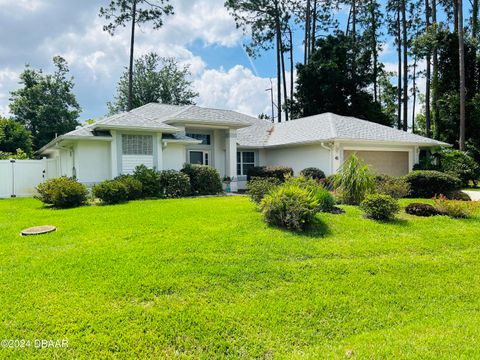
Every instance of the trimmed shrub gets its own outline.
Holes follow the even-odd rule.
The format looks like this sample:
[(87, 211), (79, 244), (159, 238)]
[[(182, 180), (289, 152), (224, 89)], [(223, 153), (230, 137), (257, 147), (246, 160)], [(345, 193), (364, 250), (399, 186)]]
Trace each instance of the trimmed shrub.
[(115, 180), (106, 180), (98, 184), (93, 187), (92, 192), (95, 197), (100, 199), (104, 204), (115, 204), (125, 202), (128, 200), (128, 189), (126, 184), (122, 180), (119, 179)]
[(265, 196), (273, 190), (273, 189), (281, 184), (280, 180), (276, 178), (256, 178), (256, 177), (251, 179), (251, 180), (247, 182), (247, 194), (250, 196), (251, 200), (257, 204), (259, 204)]
[(356, 205), (360, 204), (364, 199), (367, 194), (372, 193), (375, 189), (375, 176), (368, 166), (354, 154), (347, 159), (341, 167), (335, 178), (334, 185), (339, 193), (340, 199), (344, 204)]
[(133, 176), (131, 175), (121, 175), (113, 179), (122, 183), (126, 186), (127, 192), (127, 200), (137, 200), (142, 198), (143, 194), (143, 187), (141, 182)]
[(379, 220), (389, 220), (394, 219), (396, 214), (399, 212), (400, 208), (397, 200), (388, 195), (380, 194), (370, 194), (365, 197), (361, 204), (361, 208), (365, 213), (367, 217), (372, 219)]
[(454, 218), (468, 218), (472, 216), (474, 212), (475, 208), (471, 202), (448, 200), (444, 195), (440, 195), (434, 199), (435, 208), (439, 214), (448, 216)]
[(467, 201), (471, 201), (471, 199), (469, 195), (465, 193), (460, 190), (457, 190), (452, 192), (447, 195), (447, 198), (451, 200)]
[(408, 214), (416, 216), (427, 217), (438, 215), (438, 211), (435, 208), (435, 207), (429, 204), (419, 203), (411, 203), (405, 208), (405, 212)]
[(137, 180), (142, 184), (142, 196), (145, 198), (154, 198), (160, 196), (160, 190), (159, 175), (156, 170), (147, 168), (145, 165), (140, 165), (136, 167), (134, 172), (133, 177)]
[(190, 190), (193, 195), (214, 195), (222, 192), (222, 184), (220, 176), (217, 170), (209, 166), (201, 165), (185, 164), (181, 172), (189, 176), (190, 180)]
[(410, 186), (410, 197), (427, 198), (431, 198), (438, 194), (447, 194), (452, 192), (461, 188), (461, 181), (457, 178), (451, 175), (436, 171), (430, 170), (423, 171), (414, 171), (403, 177)]
[(325, 173), (321, 170), (317, 168), (313, 167), (303, 169), (300, 173), (300, 175), (308, 179), (312, 179), (318, 181), (319, 181), (326, 178)]
[(378, 193), (388, 195), (396, 199), (407, 197), (410, 193), (410, 186), (404, 178), (398, 178), (386, 175), (376, 176), (376, 190)]
[(159, 180), (161, 192), (162, 197), (169, 198), (176, 198), (188, 196), (190, 193), (190, 180), (189, 176), (184, 173), (173, 170), (167, 170), (159, 172)]
[(291, 230), (300, 231), (313, 221), (315, 215), (319, 210), (318, 200), (312, 192), (293, 184), (285, 184), (275, 188), (267, 195), (263, 199), (260, 204), (260, 209), (264, 218), (267, 223)]
[(34, 197), (45, 203), (58, 208), (69, 208), (76, 207), (86, 204), (88, 191), (86, 187), (75, 179), (66, 177), (60, 177), (58, 178), (50, 179), (37, 186), (38, 195)]
[(261, 178), (274, 178), (278, 179), (283, 183), (287, 177), (293, 176), (293, 169), (289, 167), (281, 166), (262, 166), (260, 167), (254, 167), (249, 169), (247, 173), (247, 181), (254, 177)]
[(322, 186), (318, 184), (316, 180), (312, 179), (308, 179), (302, 176), (295, 178), (291, 177), (286, 180), (285, 184), (295, 185), (301, 188), (312, 192), (318, 201), (319, 211), (324, 212), (330, 212), (334, 209), (335, 205), (335, 200), (332, 194), (326, 189)]

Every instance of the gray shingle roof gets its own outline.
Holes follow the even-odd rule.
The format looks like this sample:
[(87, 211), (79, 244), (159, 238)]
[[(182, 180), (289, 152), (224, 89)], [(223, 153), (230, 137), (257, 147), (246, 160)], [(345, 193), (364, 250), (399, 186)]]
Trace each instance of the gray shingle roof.
[(431, 139), (371, 122), (352, 117), (341, 116), (331, 113), (326, 113), (281, 123), (270, 124), (266, 125), (264, 120), (257, 120), (255, 125), (251, 127), (238, 130), (237, 141), (240, 146), (253, 147), (265, 147), (338, 140), (370, 141), (374, 142), (405, 143), (429, 146), (443, 145), (447, 144)]
[(138, 113), (133, 111), (118, 114), (102, 119), (94, 123), (93, 127), (97, 129), (129, 128), (155, 130), (172, 132), (179, 131), (174, 127), (169, 125), (162, 122), (160, 118), (156, 118)]

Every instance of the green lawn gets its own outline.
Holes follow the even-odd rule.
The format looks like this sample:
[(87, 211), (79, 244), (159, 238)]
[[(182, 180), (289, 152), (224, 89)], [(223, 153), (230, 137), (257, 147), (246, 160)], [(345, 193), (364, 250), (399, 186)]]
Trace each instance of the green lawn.
[[(480, 358), (480, 216), (469, 220), (454, 220), (444, 217), (416, 218), (402, 214), (395, 223), (379, 223), (364, 219), (357, 208), (345, 207), (347, 213), (342, 215), (321, 214), (314, 229), (299, 235), (267, 227), (248, 199), (241, 197), (210, 198), (132, 202), (124, 205), (86, 207), (69, 210), (44, 209), (38, 201), (30, 199), (0, 200), (0, 339), (68, 339), (69, 349), (0, 349), (0, 358), (119, 358), (268, 358), (293, 359), (345, 358), (346, 351), (353, 350), (352, 358), (363, 359), (419, 358), (424, 359)], [(58, 232), (44, 236), (23, 238), (18, 235), (22, 228), (42, 224), (57, 225)]]

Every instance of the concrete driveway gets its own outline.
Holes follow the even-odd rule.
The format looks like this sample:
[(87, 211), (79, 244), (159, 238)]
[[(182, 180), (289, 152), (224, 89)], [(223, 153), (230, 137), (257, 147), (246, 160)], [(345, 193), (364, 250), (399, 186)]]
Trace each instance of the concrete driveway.
[(480, 191), (475, 191), (461, 190), (465, 193), (469, 195), (473, 202), (474, 201), (480, 201)]

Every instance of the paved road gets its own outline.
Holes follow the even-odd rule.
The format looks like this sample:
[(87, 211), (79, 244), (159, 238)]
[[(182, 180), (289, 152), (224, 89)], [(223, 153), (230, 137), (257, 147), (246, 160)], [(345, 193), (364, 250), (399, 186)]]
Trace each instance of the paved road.
[(480, 191), (468, 191), (464, 190), (463, 192), (469, 195), (472, 200), (475, 201), (480, 201)]

